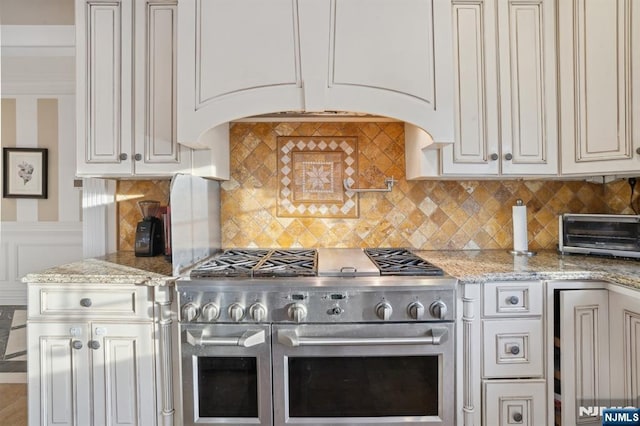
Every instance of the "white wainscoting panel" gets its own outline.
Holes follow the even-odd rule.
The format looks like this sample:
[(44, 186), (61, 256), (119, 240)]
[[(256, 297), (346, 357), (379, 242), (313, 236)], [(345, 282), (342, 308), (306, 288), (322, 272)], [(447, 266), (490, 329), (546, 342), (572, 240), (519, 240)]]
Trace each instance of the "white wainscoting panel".
[(26, 305), (27, 299), (27, 292), (26, 285), (20, 281), (24, 275), (58, 265), (75, 261), (82, 259), (82, 222), (2, 222), (0, 231), (1, 235), (0, 271), (0, 305)]

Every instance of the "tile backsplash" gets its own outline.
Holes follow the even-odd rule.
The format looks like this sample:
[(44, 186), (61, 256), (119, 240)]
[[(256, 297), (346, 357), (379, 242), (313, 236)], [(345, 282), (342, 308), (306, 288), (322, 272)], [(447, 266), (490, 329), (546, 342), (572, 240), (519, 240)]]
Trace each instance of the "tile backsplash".
[[(531, 249), (555, 248), (558, 237), (557, 216), (562, 213), (634, 213), (629, 206), (629, 187), (625, 180), (604, 185), (582, 181), (563, 181), (521, 180), (409, 181), (405, 179), (404, 154), (404, 125), (396, 122), (362, 123), (333, 123), (305, 122), (301, 123), (233, 123), (230, 128), (231, 158), (231, 180), (222, 183), (221, 200), (222, 247), (335, 247), (402, 246), (420, 249), (487, 249), (510, 248), (512, 244), (511, 208), (519, 198), (528, 206), (528, 230)], [(278, 184), (277, 143), (279, 136), (321, 137), (325, 139), (353, 136), (358, 138), (358, 176), (354, 178), (354, 187), (382, 188), (385, 176), (393, 176), (398, 182), (389, 193), (364, 193), (359, 195), (359, 218), (279, 217), (277, 213)]]
[[(590, 183), (584, 181), (522, 180), (406, 181), (404, 165), (404, 128), (402, 123), (382, 122), (378, 123), (235, 123), (231, 125), (231, 180), (222, 183), (220, 192), (222, 235), (222, 247), (338, 247), (401, 246), (419, 249), (477, 249), (512, 248), (511, 207), (519, 197), (528, 206), (528, 230), (531, 249), (555, 248), (557, 241), (557, 216), (564, 212), (632, 214), (629, 184), (623, 180), (606, 184)], [(280, 136), (308, 136), (330, 138), (334, 136), (354, 136), (358, 138), (358, 174), (353, 187), (383, 188), (385, 176), (392, 176), (398, 181), (390, 193), (364, 193), (359, 195), (359, 218), (279, 217), (277, 211), (278, 189), (277, 141)], [(144, 199), (155, 199), (166, 205), (169, 198), (170, 180), (121, 180), (117, 186), (117, 208), (119, 231), (119, 250), (133, 251), (136, 224), (141, 218), (137, 202)]]
[(118, 226), (118, 250), (127, 251), (134, 251), (135, 234), (137, 223), (143, 218), (137, 203), (142, 200), (153, 200), (160, 201), (162, 206), (167, 205), (169, 200), (170, 186), (170, 180), (121, 180), (117, 182), (116, 191), (117, 220)]

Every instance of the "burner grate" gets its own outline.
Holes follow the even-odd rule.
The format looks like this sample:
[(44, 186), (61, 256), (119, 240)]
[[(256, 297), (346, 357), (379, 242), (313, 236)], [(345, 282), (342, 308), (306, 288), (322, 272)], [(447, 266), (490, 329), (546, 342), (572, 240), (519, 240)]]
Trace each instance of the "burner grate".
[(367, 255), (378, 268), (381, 275), (404, 275), (439, 276), (443, 275), (442, 269), (426, 261), (405, 248), (368, 248), (364, 250)]
[(190, 272), (191, 278), (240, 277), (280, 277), (317, 276), (317, 251), (312, 249), (278, 249), (274, 250), (256, 249), (229, 249)]

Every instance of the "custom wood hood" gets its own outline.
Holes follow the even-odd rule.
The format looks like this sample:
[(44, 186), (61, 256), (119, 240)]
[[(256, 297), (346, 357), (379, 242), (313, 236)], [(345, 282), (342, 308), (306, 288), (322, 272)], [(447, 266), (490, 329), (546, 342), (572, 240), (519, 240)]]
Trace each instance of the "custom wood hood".
[[(327, 111), (354, 112), (359, 119), (369, 116), (390, 117), (407, 123), (436, 143), (452, 143), (454, 139), (453, 86), (450, 3), (443, 0), (236, 0), (181, 0), (178, 5), (178, 142), (197, 149), (222, 149), (217, 139), (229, 121), (260, 115), (287, 111), (327, 115)], [(347, 121), (352, 114), (335, 114)]]

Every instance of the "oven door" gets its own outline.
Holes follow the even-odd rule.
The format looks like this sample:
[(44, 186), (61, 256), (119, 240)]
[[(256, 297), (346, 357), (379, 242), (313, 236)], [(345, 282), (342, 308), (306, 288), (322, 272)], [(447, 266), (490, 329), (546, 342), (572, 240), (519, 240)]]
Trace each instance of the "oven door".
[(181, 326), (181, 355), (182, 359), (184, 426), (203, 424), (272, 425), (270, 330), (269, 325), (231, 325), (189, 324)]
[(273, 337), (274, 424), (292, 424), (335, 425), (339, 424), (378, 425), (414, 424), (419, 425), (454, 425), (454, 354), (453, 323), (429, 324), (374, 324), (274, 326)]

